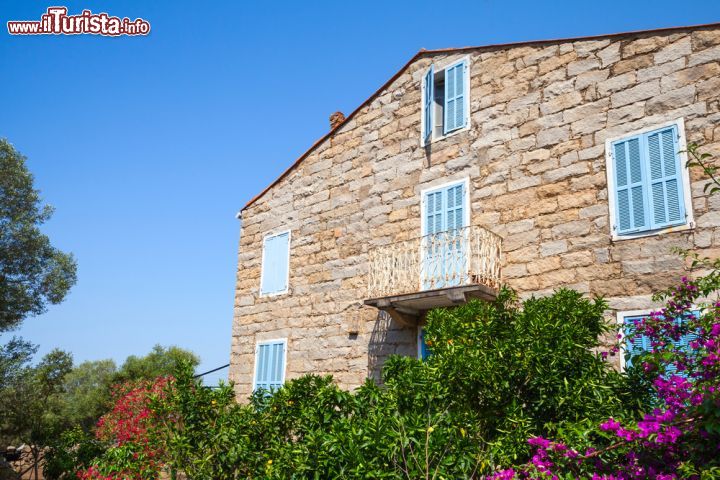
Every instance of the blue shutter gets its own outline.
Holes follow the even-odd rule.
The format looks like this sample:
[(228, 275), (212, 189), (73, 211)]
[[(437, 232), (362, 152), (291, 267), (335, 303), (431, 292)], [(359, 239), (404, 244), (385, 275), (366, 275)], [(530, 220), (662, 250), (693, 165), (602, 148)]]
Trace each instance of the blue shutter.
[(256, 374), (254, 390), (262, 389), (269, 392), (278, 389), (282, 387), (285, 367), (285, 343), (282, 341), (276, 341), (258, 344), (256, 358)]
[(449, 231), (462, 228), (466, 226), (464, 220), (464, 184), (447, 187), (446, 194), (446, 204), (447, 208), (446, 213), (446, 230)]
[(649, 173), (649, 179), (652, 207), (652, 228), (655, 229), (684, 223), (685, 217), (680, 165), (677, 144), (677, 134), (676, 127), (672, 126), (658, 131), (648, 133), (646, 137)]
[[(689, 345), (690, 341), (696, 340), (698, 336), (697, 332), (689, 332), (682, 336), (679, 340), (674, 342), (674, 345), (678, 350), (683, 351), (689, 355), (693, 355)], [(667, 373), (676, 373), (682, 376), (687, 376), (687, 372), (676, 372), (676, 369), (674, 365), (672, 365), (667, 368)], [(694, 317), (698, 319), (700, 312), (696, 310), (691, 312)], [(680, 323), (685, 322), (685, 318), (676, 320)]]
[(436, 191), (426, 194), (425, 205), (426, 203), (425, 212), (426, 217), (425, 226), (425, 235), (430, 235), (441, 232), (445, 230), (444, 209), (444, 200), (442, 191)]
[[(424, 289), (431, 289), (444, 288), (460, 284), (466, 275), (466, 258), (464, 248), (465, 244), (460, 237), (457, 242), (450, 241), (443, 236), (438, 243), (428, 238), (424, 254), (424, 263), (422, 284)], [(432, 235), (447, 231), (455, 231), (466, 227), (465, 220), (465, 198), (467, 194), (464, 182), (430, 192), (425, 194), (425, 208), (423, 213), (425, 220), (425, 235)]]
[(646, 229), (649, 223), (646, 217), (646, 199), (640, 137), (634, 137), (613, 143), (613, 155), (615, 175), (616, 216), (616, 227), (618, 234), (626, 234)]
[(445, 69), (445, 88), (444, 111), (444, 134), (465, 126), (467, 112), (465, 111), (466, 93), (465, 76), (466, 62), (464, 61)]
[[(643, 352), (650, 350), (650, 340), (645, 336), (635, 337), (632, 343), (626, 343), (626, 368), (632, 365), (631, 361), (632, 357), (636, 356)], [(689, 342), (697, 338), (697, 333), (689, 332), (678, 340), (674, 342), (674, 346), (680, 350), (684, 350), (689, 353)], [(625, 336), (630, 334), (635, 321), (646, 317), (643, 316), (637, 316), (633, 317), (625, 317), (624, 321), (625, 327)], [(670, 364), (667, 368), (667, 373), (672, 374), (676, 373), (676, 367)], [(700, 311), (693, 311), (692, 313), (696, 318), (700, 315)], [(675, 320), (680, 323), (686, 321), (682, 317)], [(683, 371), (680, 375), (686, 375)]]
[(441, 232), (458, 229), (466, 227), (465, 222), (465, 213), (464, 211), (466, 191), (464, 183), (452, 185), (443, 189), (430, 192), (425, 194), (425, 235), (429, 235)]
[(632, 365), (632, 359), (640, 354), (649, 350), (650, 346), (649, 339), (645, 336), (634, 337), (631, 343), (627, 338), (633, 331), (635, 321), (644, 318), (643, 316), (635, 316), (633, 317), (625, 317), (624, 322), (624, 332), (626, 339), (625, 349), (626, 364), (626, 368), (630, 368)]
[(419, 337), (420, 347), (420, 356), (421, 360), (425, 360), (429, 357), (431, 353), (430, 349), (427, 344), (425, 338), (425, 332), (424, 328), (420, 327), (420, 333)]
[(612, 143), (612, 149), (615, 173), (616, 224), (615, 228), (620, 235), (650, 230), (655, 230), (684, 223), (686, 218), (682, 184), (682, 167), (678, 152), (678, 134), (675, 125)]
[(424, 101), (424, 128), (423, 137), (426, 144), (430, 141), (433, 129), (434, 111), (433, 104), (434, 106), (434, 69), (432, 64), (424, 79), (424, 92), (425, 96)]
[(278, 293), (287, 290), (288, 274), (289, 244), (290, 236), (289, 231), (278, 235), (266, 238), (264, 242), (264, 249), (262, 271), (262, 279), (261, 292), (264, 294)]

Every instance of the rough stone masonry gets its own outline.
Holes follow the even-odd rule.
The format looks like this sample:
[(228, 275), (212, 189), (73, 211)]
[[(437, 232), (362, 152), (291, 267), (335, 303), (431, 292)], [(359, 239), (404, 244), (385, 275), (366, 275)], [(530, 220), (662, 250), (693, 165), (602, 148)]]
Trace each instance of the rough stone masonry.
[[(670, 247), (695, 248), (703, 255), (717, 257), (720, 239), (720, 196), (709, 197), (703, 193), (704, 180), (699, 172), (691, 171), (692, 209), (696, 223), (686, 230), (619, 241), (611, 240), (606, 169), (606, 139), (683, 118), (687, 141), (703, 144), (703, 150), (720, 156), (720, 25), (567, 40), (420, 53), (396, 77), (313, 149), (272, 187), (244, 209), (238, 263), (230, 374), (240, 399), (246, 398), (252, 391), (255, 344), (264, 339), (287, 338), (286, 379), (309, 373), (333, 375), (341, 387), (358, 387), (367, 376), (375, 377), (389, 354), (417, 355), (417, 330), (402, 327), (374, 308), (365, 306), (369, 249), (420, 236), (420, 191), (453, 180), (470, 179), (471, 225), (481, 225), (503, 237), (503, 280), (524, 295), (545, 295), (561, 285), (607, 298), (614, 312), (654, 307), (650, 294), (674, 283), (684, 273), (684, 264)], [(437, 70), (463, 56), (470, 59), (470, 128), (421, 148), (421, 86), (424, 73), (432, 63)], [(291, 229), (289, 293), (265, 298), (259, 295), (263, 239), (270, 232)]]

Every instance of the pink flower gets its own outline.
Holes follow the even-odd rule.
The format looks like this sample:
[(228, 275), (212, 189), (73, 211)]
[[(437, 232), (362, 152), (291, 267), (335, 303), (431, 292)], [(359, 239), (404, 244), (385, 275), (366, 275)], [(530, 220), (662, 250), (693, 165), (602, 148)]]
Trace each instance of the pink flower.
[(621, 424), (620, 423), (616, 421), (611, 417), (609, 420), (600, 424), (600, 429), (604, 431), (616, 431), (620, 428)]
[(547, 448), (549, 447), (551, 443), (549, 440), (545, 439), (542, 437), (534, 437), (529, 439), (528, 440), (528, 444), (534, 446), (541, 448)]

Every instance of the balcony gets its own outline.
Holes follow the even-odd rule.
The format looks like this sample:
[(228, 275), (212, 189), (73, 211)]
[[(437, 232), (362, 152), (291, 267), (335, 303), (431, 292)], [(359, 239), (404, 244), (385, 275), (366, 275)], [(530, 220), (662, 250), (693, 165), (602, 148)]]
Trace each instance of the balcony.
[(369, 272), (368, 299), (365, 303), (387, 312), (394, 319), (405, 325), (418, 325), (426, 311), (433, 308), (451, 306), (465, 303), (469, 298), (494, 299), (501, 282), (501, 237), (479, 226), (471, 226), (383, 246), (369, 253)]

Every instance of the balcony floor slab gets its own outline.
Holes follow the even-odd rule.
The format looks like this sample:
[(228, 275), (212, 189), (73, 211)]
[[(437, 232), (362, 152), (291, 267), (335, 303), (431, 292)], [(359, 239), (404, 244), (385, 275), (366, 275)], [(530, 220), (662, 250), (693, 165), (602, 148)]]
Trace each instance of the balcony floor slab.
[(455, 306), (466, 303), (470, 299), (475, 298), (490, 301), (495, 300), (498, 291), (484, 285), (473, 284), (418, 292), (370, 299), (364, 301), (365, 305), (373, 306), (390, 314), (393, 318), (406, 325), (411, 326), (419, 324), (427, 311), (434, 308)]

